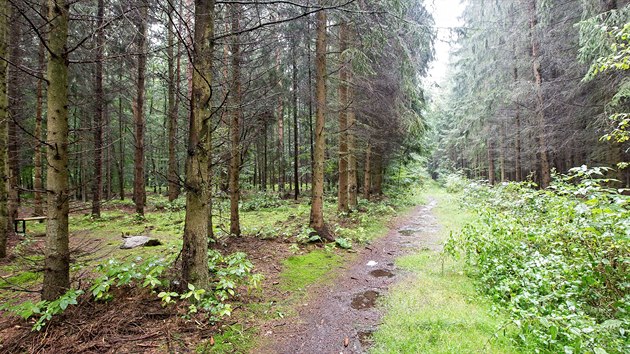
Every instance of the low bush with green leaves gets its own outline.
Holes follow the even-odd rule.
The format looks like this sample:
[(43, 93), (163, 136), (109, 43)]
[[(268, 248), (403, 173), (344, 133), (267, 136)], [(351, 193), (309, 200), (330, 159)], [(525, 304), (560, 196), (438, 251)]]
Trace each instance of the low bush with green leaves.
[(476, 278), (481, 289), (510, 313), (518, 335), (514, 340), (529, 351), (553, 353), (630, 353), (630, 224), (630, 198), (609, 187), (611, 181), (603, 179), (605, 169), (589, 169), (583, 166), (573, 170), (569, 176), (556, 176), (552, 185), (546, 190), (540, 190), (528, 183), (510, 183), (495, 187), (473, 184), (469, 187), (464, 201), (479, 213), (478, 221), (465, 227), (461, 233), (451, 236), (445, 247), (446, 251), (456, 255), (464, 254), (470, 274)]
[(448, 193), (458, 193), (463, 191), (468, 186), (468, 182), (464, 176), (460, 173), (453, 173), (446, 175), (442, 182)]
[[(253, 273), (253, 264), (247, 258), (245, 253), (239, 252), (227, 255), (223, 255), (215, 250), (208, 250), (208, 264), (211, 275), (211, 284), (209, 289), (199, 289), (190, 283), (184, 292), (179, 292), (175, 286), (176, 282), (170, 280), (166, 275), (166, 271), (172, 267), (175, 258), (173, 254), (168, 257), (150, 257), (144, 260), (140, 258), (125, 262), (112, 259), (98, 266), (95, 271), (99, 275), (94, 279), (89, 287), (88, 294), (94, 301), (109, 301), (113, 299), (112, 289), (123, 287), (147, 288), (162, 300), (164, 306), (174, 303), (178, 300), (188, 301), (188, 312), (185, 317), (201, 311), (207, 313), (210, 321), (216, 321), (231, 314), (232, 309), (228, 301), (236, 296), (239, 287), (246, 287), (248, 291), (259, 288), (262, 280), (262, 275)], [(32, 330), (39, 331), (56, 315), (60, 314), (70, 305), (76, 305), (78, 297), (85, 292), (79, 289), (71, 289), (55, 301), (40, 301), (35, 303), (28, 301), (16, 306), (11, 305), (5, 308), (25, 319), (37, 318)]]

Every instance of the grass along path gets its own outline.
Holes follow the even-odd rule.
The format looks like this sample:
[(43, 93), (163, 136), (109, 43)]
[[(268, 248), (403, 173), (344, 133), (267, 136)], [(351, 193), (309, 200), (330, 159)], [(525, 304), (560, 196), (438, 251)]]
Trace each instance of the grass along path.
[[(381, 304), (385, 314), (382, 324), (373, 336), (374, 344), (370, 352), (377, 353), (514, 353), (519, 352), (503, 334), (499, 328), (507, 318), (493, 310), (490, 302), (475, 293), (473, 280), (464, 275), (462, 262), (442, 257), (441, 252), (425, 249), (396, 259), (396, 266), (409, 272), (410, 281), (402, 281), (392, 288)], [(434, 187), (426, 191), (426, 197), (437, 200), (437, 205), (432, 211), (441, 227), (436, 231), (440, 239), (445, 240), (451, 232), (456, 232), (472, 219), (472, 214), (460, 209), (456, 196)]]

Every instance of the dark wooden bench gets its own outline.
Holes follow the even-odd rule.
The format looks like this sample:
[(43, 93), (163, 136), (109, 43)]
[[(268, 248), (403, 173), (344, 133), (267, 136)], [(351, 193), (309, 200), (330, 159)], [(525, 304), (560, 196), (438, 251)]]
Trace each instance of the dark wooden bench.
[[(33, 217), (29, 217), (15, 218), (14, 221), (14, 228), (16, 233), (26, 234), (26, 222), (29, 221), (37, 221), (41, 222), (47, 219), (47, 217), (45, 216), (37, 216)], [(18, 227), (21, 221), (22, 225), (21, 232), (19, 231)]]

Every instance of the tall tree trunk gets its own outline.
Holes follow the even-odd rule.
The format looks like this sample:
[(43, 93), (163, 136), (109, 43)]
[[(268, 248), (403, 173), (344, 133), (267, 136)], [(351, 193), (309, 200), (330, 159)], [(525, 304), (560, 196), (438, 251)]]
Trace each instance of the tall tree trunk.
[(9, 32), (9, 39), (10, 51), (9, 55), (12, 65), (9, 69), (8, 87), (9, 105), (8, 138), (9, 183), (9, 198), (8, 211), (11, 225), (14, 219), (18, 217), (18, 211), (20, 203), (20, 148), (21, 144), (20, 139), (20, 134), (18, 130), (18, 124), (23, 124), (23, 99), (22, 86), (20, 72), (18, 68), (22, 65), (22, 58), (23, 54), (21, 49), (22, 33), (21, 16), (18, 10), (11, 14), (11, 29)]
[(373, 159), (373, 166), (372, 170), (373, 174), (373, 184), (372, 182), (373, 193), (379, 196), (382, 195), (383, 170), (383, 165), (382, 149), (379, 148), (374, 150), (372, 161)]
[[(169, 20), (167, 39), (168, 73), (169, 77), (168, 88), (168, 120), (167, 124), (169, 145), (168, 146), (168, 197), (169, 201), (175, 200), (179, 195), (179, 185), (177, 173), (176, 140), (177, 136), (178, 96), (177, 88), (179, 80), (179, 40), (177, 46), (177, 58), (175, 58), (174, 49), (174, 24)], [(171, 3), (171, 11), (174, 11), (173, 5)]]
[[(278, 182), (280, 194), (284, 194), (286, 179), (286, 171), (284, 149), (284, 116), (283, 95), (282, 76), (278, 74), (278, 86), (281, 93), (278, 97), (276, 109), (277, 115), (277, 143), (279, 171)], [(281, 68), (280, 51), (278, 47), (276, 54), (276, 67), (279, 72)]]
[(364, 169), (364, 173), (363, 192), (364, 198), (369, 201), (371, 196), (371, 173), (372, 175), (371, 166), (371, 145), (368, 143), (365, 150)]
[(326, 11), (318, 11), (317, 16), (316, 65), (316, 122), (314, 139), (315, 143), (313, 167), (312, 196), (310, 219), (310, 227), (316, 230), (320, 237), (330, 240), (334, 239), (324, 222), (323, 213), (323, 204), (324, 182), (325, 137), (324, 133), (325, 125), (326, 101), (326, 35)]
[(66, 49), (66, 45), (68, 33), (68, 21), (69, 5), (63, 0), (49, 0), (48, 20), (50, 25), (48, 44), (49, 53), (47, 69), (48, 88), (47, 95), (47, 179), (48, 202), (44, 276), (43, 282), (42, 300), (55, 300), (69, 288), (69, 261), (68, 215), (69, 207), (68, 172), (68, 60)]
[(110, 200), (112, 191), (112, 159), (113, 147), (111, 137), (111, 120), (109, 110), (109, 105), (106, 99), (103, 107), (104, 131), (103, 135), (105, 150), (105, 174), (104, 197), (105, 200)]
[(186, 211), (183, 244), (181, 255), (182, 263), (182, 277), (185, 282), (193, 284), (199, 288), (207, 288), (209, 284), (209, 272), (207, 260), (210, 206), (211, 200), (211, 175), (210, 171), (211, 151), (211, 86), (211, 64), (213, 50), (214, 10), (214, 0), (195, 0), (195, 17), (192, 65), (194, 69), (192, 75), (191, 115), (190, 116), (188, 150), (186, 165), (185, 185), (186, 191)]
[(495, 171), (494, 150), (494, 145), (492, 140), (488, 138), (487, 142), (487, 146), (488, 168), (488, 180), (490, 185), (494, 185), (495, 183)]
[(531, 44), (532, 67), (534, 78), (536, 101), (536, 114), (537, 134), (536, 139), (538, 143), (538, 155), (540, 166), (541, 187), (544, 188), (548, 187), (551, 181), (550, 167), (546, 137), (546, 124), (544, 102), (542, 83), (542, 78), (540, 58), (540, 48), (539, 39), (537, 33), (538, 18), (537, 11), (537, 0), (529, 0), (529, 8), (528, 6), (530, 28)]
[(139, 53), (137, 61), (137, 93), (134, 105), (135, 148), (134, 157), (134, 185), (133, 198), (135, 206), (135, 210), (137, 214), (143, 216), (146, 193), (145, 188), (144, 153), (144, 127), (145, 123), (144, 114), (145, 76), (147, 53), (148, 5), (147, 0), (141, 0), (140, 3), (138, 25), (137, 49)]
[(95, 109), (93, 122), (94, 136), (94, 172), (92, 188), (92, 218), (100, 218), (100, 210), (102, 187), (102, 162), (103, 140), (103, 128), (102, 130), (103, 118), (104, 95), (103, 88), (103, 56), (105, 40), (104, 36), (104, 32), (101, 28), (104, 20), (104, 0), (98, 0), (97, 17), (97, 28), (99, 29), (96, 35), (96, 51), (95, 100)]
[(348, 71), (347, 64), (343, 60), (343, 53), (347, 50), (348, 42), (348, 24), (344, 20), (340, 25), (340, 33), (339, 46), (341, 67), (339, 73), (339, 84), (338, 88), (340, 109), (339, 114), (339, 146), (338, 169), (338, 210), (341, 212), (349, 212), (348, 199), (348, 146), (347, 142), (348, 108)]
[[(8, 181), (7, 170), (8, 151), (7, 147), (8, 139), (7, 125), (8, 121), (8, 100), (7, 83), (8, 65), (7, 61), (2, 60), (0, 63), (0, 258), (5, 258), (7, 254), (7, 242), (9, 230), (8, 199)], [(7, 0), (0, 0), (0, 57), (6, 57), (7, 51), (7, 23), (9, 12), (9, 5)]]
[[(236, 34), (232, 39), (232, 106), (230, 130), (231, 148), (231, 155), (229, 169), (230, 210), (230, 233), (237, 236), (241, 235), (239, 210), (240, 190), (239, 180), (240, 176), (241, 156), (241, 144), (240, 140), (241, 128), (241, 117), (242, 113), (241, 106), (242, 102), (241, 83), (241, 63), (240, 38)], [(241, 5), (237, 4), (230, 5), (232, 21), (232, 32), (238, 32), (240, 29), (240, 21)]]
[[(307, 39), (307, 54), (308, 80), (309, 102), (308, 106), (309, 142), (309, 146), (311, 171), (313, 170), (314, 158), (314, 151), (313, 128), (313, 100), (312, 89), (313, 85), (312, 78), (311, 41)], [(311, 26), (309, 21), (308, 28), (308, 38), (311, 39)], [(312, 172), (311, 173), (311, 184), (313, 179)]]
[[(42, 190), (43, 192), (43, 175), (42, 152), (42, 132), (43, 110), (43, 88), (44, 80), (38, 80), (36, 91), (36, 111), (34, 135), (36, 140), (34, 150), (34, 216), (44, 216)], [(40, 43), (38, 53), (38, 65), (42, 73), (45, 71), (45, 48), (43, 43)], [(42, 13), (46, 12), (47, 6), (44, 1), (42, 5)]]
[[(118, 184), (119, 190), (120, 200), (124, 200), (125, 196), (124, 185), (125, 187), (124, 178), (125, 171), (124, 167), (125, 163), (124, 142), (124, 121), (122, 99), (122, 91), (118, 97), (118, 118), (119, 142), (118, 173)], [(123, 69), (121, 64), (119, 76), (119, 84), (123, 85), (122, 84), (122, 71)]]
[(506, 180), (505, 158), (505, 124), (501, 122), (500, 133), (500, 145), (499, 150), (500, 170), (501, 182), (505, 182)]
[[(298, 200), (300, 192), (299, 173), (299, 151), (298, 128), (298, 118), (297, 95), (298, 84), (297, 77), (298, 72), (297, 65), (296, 45), (292, 45), (292, 77), (293, 93), (292, 97), (293, 103), (293, 161), (294, 193), (294, 199)], [(310, 109), (310, 102), (309, 105), (309, 114), (311, 114)], [(310, 91), (310, 85), (309, 87), (309, 93)]]
[[(358, 192), (357, 167), (356, 148), (356, 141), (355, 130), (356, 118), (354, 110), (351, 104), (348, 114), (348, 190), (348, 204), (350, 209), (353, 210), (357, 208), (358, 202), (357, 194)], [(352, 101), (352, 90), (350, 87), (349, 94), (350, 101)]]

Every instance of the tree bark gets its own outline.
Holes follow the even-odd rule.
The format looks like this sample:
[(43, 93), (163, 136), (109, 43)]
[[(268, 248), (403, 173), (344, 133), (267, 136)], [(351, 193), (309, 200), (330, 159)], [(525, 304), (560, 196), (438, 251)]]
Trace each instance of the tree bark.
[(339, 94), (339, 129), (338, 174), (338, 210), (341, 212), (349, 212), (348, 199), (348, 146), (347, 142), (348, 108), (348, 87), (347, 83), (348, 77), (348, 72), (347, 63), (343, 63), (343, 53), (347, 50), (348, 42), (348, 24), (344, 20), (340, 25), (340, 41), (339, 46), (341, 67), (339, 73), (339, 84), (338, 88)]
[[(3, 60), (0, 63), (0, 258), (5, 258), (7, 255), (7, 242), (9, 230), (8, 199), (8, 177), (7, 173), (8, 151), (7, 147), (8, 139), (8, 98), (7, 85), (8, 63)], [(7, 22), (9, 14), (9, 5), (7, 0), (0, 0), (0, 57), (4, 58), (7, 53)]]
[[(241, 235), (239, 210), (240, 190), (239, 180), (240, 176), (241, 156), (241, 144), (240, 140), (241, 128), (241, 117), (242, 113), (241, 104), (242, 97), (241, 78), (241, 61), (240, 40), (239, 36), (232, 36), (232, 106), (230, 130), (231, 148), (231, 155), (229, 169), (230, 212), (230, 234), (237, 236)], [(237, 4), (230, 5), (232, 21), (232, 32), (238, 32), (240, 29), (240, 21), (241, 5)], [(280, 122), (283, 118), (279, 117)]]
[(540, 59), (540, 46), (538, 36), (536, 32), (538, 21), (536, 0), (530, 0), (528, 9), (530, 18), (531, 53), (532, 57), (532, 67), (534, 78), (536, 101), (536, 114), (537, 134), (536, 139), (538, 143), (538, 157), (540, 165), (541, 188), (547, 188), (551, 182), (550, 167), (546, 137), (546, 124), (544, 102), (542, 83), (542, 77)]
[(47, 70), (48, 87), (47, 96), (47, 179), (48, 202), (44, 276), (43, 282), (42, 299), (47, 300), (55, 300), (69, 288), (69, 260), (68, 218), (69, 204), (68, 177), (68, 60), (66, 50), (66, 45), (68, 33), (68, 21), (69, 5), (63, 0), (49, 0), (49, 6), (48, 19), (50, 26), (48, 45), (49, 52)]
[(487, 146), (488, 168), (488, 180), (490, 185), (494, 185), (495, 183), (495, 171), (494, 150), (494, 145), (492, 140), (488, 138), (487, 142)]
[[(358, 193), (357, 168), (357, 160), (355, 152), (356, 148), (356, 139), (355, 132), (356, 118), (354, 110), (351, 104), (348, 114), (348, 149), (347, 147), (348, 155), (348, 205), (351, 211), (352, 210), (356, 209), (358, 204), (357, 191)], [(352, 100), (352, 89), (350, 88), (349, 93), (350, 103)]]
[[(125, 193), (124, 189), (125, 185), (124, 180), (125, 169), (124, 168), (125, 163), (124, 142), (124, 121), (122, 99), (122, 91), (118, 97), (118, 101), (119, 139), (118, 177), (118, 184), (119, 190), (120, 200), (125, 200)], [(122, 84), (122, 76), (123, 68), (121, 64), (119, 75), (119, 84), (123, 85)]]
[(185, 187), (186, 191), (186, 211), (183, 244), (181, 256), (182, 262), (182, 277), (185, 282), (193, 284), (199, 288), (207, 288), (209, 284), (209, 272), (207, 261), (209, 222), (211, 195), (210, 165), (211, 157), (211, 92), (211, 63), (213, 50), (214, 10), (214, 0), (195, 0), (195, 17), (192, 65), (193, 69), (192, 77), (191, 113), (189, 127), (188, 153), (186, 163)]
[[(103, 131), (102, 127), (103, 119), (104, 94), (103, 89), (103, 56), (105, 41), (103, 30), (99, 30), (96, 35), (96, 47), (95, 103), (95, 111), (93, 123), (94, 135), (94, 172), (92, 188), (92, 211), (91, 213), (93, 218), (100, 218), (100, 210), (102, 187), (102, 162), (103, 140)], [(97, 28), (101, 29), (104, 19), (104, 0), (98, 0), (97, 17)]]
[[(36, 111), (34, 135), (36, 140), (34, 150), (34, 216), (43, 216), (44, 214), (42, 193), (44, 188), (43, 184), (42, 143), (43, 100), (43, 88), (44, 80), (37, 80), (36, 96)], [(40, 43), (38, 53), (38, 65), (42, 73), (45, 71), (45, 48), (43, 43)], [(42, 1), (42, 14), (46, 13), (47, 8), (46, 1)]]
[(9, 68), (8, 86), (9, 106), (8, 137), (9, 188), (9, 201), (8, 205), (9, 223), (12, 224), (14, 219), (18, 217), (18, 211), (20, 203), (20, 158), (19, 153), (21, 142), (17, 124), (21, 124), (23, 120), (23, 95), (19, 69), (22, 64), (22, 58), (23, 54), (21, 49), (22, 33), (21, 16), (18, 11), (14, 11), (11, 15), (11, 28), (9, 32), (9, 37), (10, 53), (8, 53), (12, 64)]
[[(297, 95), (298, 84), (297, 77), (298, 72), (297, 65), (296, 45), (294, 45), (292, 49), (292, 66), (293, 104), (293, 155), (294, 195), (294, 199), (298, 200), (300, 192), (299, 173), (299, 150), (298, 127), (298, 118)], [(310, 85), (309, 87), (309, 93), (310, 91)], [(310, 113), (310, 107), (309, 109), (309, 115)]]
[(376, 149), (373, 154), (372, 161), (373, 159), (373, 168), (372, 166), (373, 178), (372, 188), (374, 194), (379, 196), (382, 195), (383, 168), (382, 159), (382, 149)]
[(310, 218), (310, 227), (317, 231), (320, 237), (324, 239), (330, 240), (334, 239), (324, 222), (323, 213), (323, 202), (324, 182), (325, 136), (326, 86), (326, 15), (326, 11), (318, 11), (317, 16), (316, 65), (316, 119), (314, 137), (315, 146), (314, 151), (312, 190), (312, 196)]
[(363, 195), (365, 199), (369, 201), (371, 196), (371, 173), (372, 175), (371, 166), (371, 146), (368, 142), (365, 152), (364, 172)]
[[(167, 123), (168, 135), (168, 198), (171, 202), (179, 197), (179, 185), (177, 173), (176, 140), (177, 135), (178, 103), (178, 95), (177, 88), (179, 80), (179, 58), (180, 54), (179, 49), (179, 40), (177, 46), (177, 58), (175, 58), (174, 49), (174, 24), (169, 21), (167, 39), (168, 73), (169, 77), (168, 88), (168, 125)], [(174, 11), (171, 3), (171, 10)]]
[(138, 30), (137, 45), (138, 54), (137, 65), (137, 92), (134, 104), (135, 152), (134, 150), (134, 185), (133, 198), (135, 206), (135, 210), (138, 215), (144, 216), (144, 207), (146, 195), (145, 186), (144, 155), (144, 127), (145, 123), (144, 114), (145, 76), (147, 52), (148, 5), (147, 0), (140, 0), (139, 17), (137, 26)]

